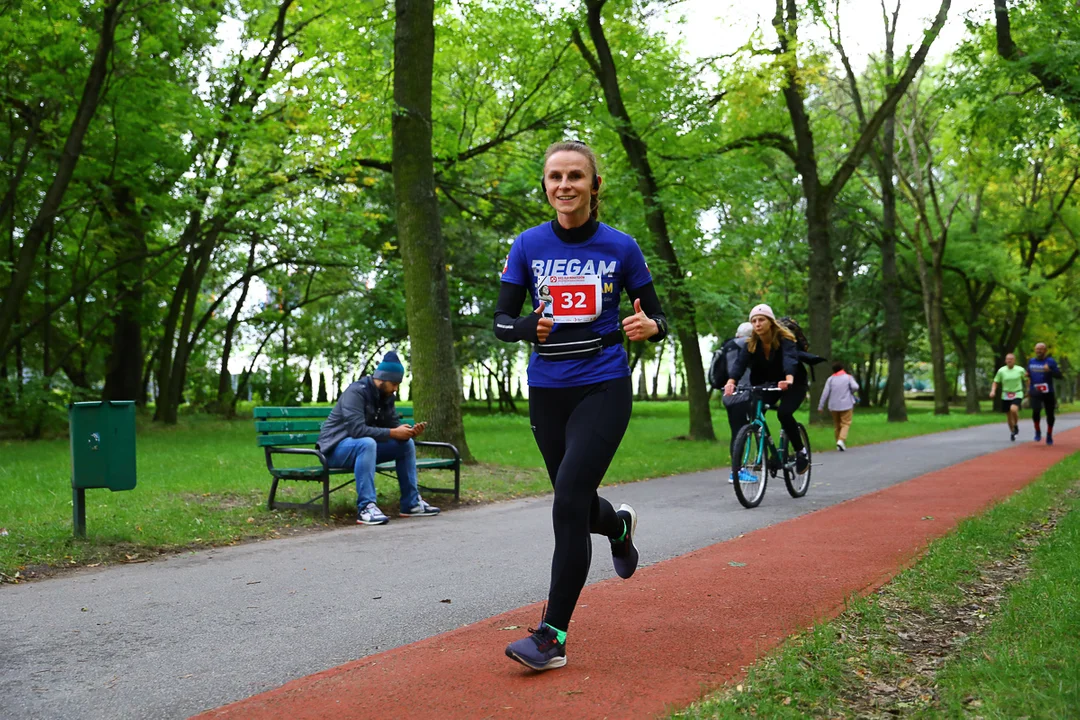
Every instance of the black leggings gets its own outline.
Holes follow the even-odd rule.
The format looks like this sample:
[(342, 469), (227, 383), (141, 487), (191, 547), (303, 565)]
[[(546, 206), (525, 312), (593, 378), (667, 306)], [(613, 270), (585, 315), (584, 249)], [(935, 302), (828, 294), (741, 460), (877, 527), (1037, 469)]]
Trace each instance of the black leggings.
[(749, 401), (733, 403), (725, 406), (729, 424), (730, 431), (729, 452), (734, 454), (734, 441), (740, 429), (751, 422), (753, 411), (753, 403)]
[(1032, 395), (1031, 399), (1032, 417), (1034, 424), (1039, 425), (1041, 414), (1041, 410), (1045, 409), (1047, 422), (1047, 427), (1052, 430), (1055, 424), (1056, 396), (1052, 393), (1040, 395)]
[(610, 502), (598, 496), (597, 490), (628, 426), (632, 408), (631, 378), (627, 377), (586, 386), (567, 388), (530, 388), (529, 404), (531, 424), (538, 447), (543, 456), (554, 491), (552, 515), (555, 543), (545, 621), (558, 630), (568, 631), (571, 616), (587, 577), (591, 560), (591, 532), (615, 539), (623, 534), (623, 524)]
[(778, 420), (795, 451), (801, 451), (804, 446), (801, 435), (798, 430), (798, 425), (794, 415), (804, 400), (808, 389), (805, 385), (793, 385), (787, 390), (781, 393), (779, 400), (770, 404), (771, 407), (775, 407)]

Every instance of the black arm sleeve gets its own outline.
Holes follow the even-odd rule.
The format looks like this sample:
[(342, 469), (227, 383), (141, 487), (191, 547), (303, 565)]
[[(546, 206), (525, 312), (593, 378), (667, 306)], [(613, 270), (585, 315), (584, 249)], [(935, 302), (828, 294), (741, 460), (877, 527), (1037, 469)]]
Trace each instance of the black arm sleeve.
[(506, 282), (502, 282), (494, 314), (494, 332), (497, 338), (505, 342), (515, 342), (523, 340), (531, 342), (538, 342), (536, 330), (540, 315), (533, 312), (521, 317), (520, 314), (528, 293), (524, 286)]
[(668, 324), (652, 281), (640, 287), (632, 290), (628, 288), (627, 293), (632, 302), (640, 298), (642, 310), (649, 318), (656, 322), (659, 330), (657, 334), (649, 338), (649, 342), (658, 342), (668, 335)]

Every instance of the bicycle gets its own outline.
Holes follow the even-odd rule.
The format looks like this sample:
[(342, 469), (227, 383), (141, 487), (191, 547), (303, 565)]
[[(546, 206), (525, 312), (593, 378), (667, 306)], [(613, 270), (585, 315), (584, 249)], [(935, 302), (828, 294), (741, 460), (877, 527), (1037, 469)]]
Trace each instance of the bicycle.
[[(745, 508), (753, 508), (760, 504), (765, 492), (769, 474), (774, 478), (781, 471), (789, 493), (794, 499), (804, 496), (809, 488), (812, 464), (808, 464), (807, 471), (801, 476), (796, 472), (795, 453), (788, 454), (789, 443), (785, 433), (781, 432), (779, 452), (773, 442), (765, 417), (767, 393), (782, 391), (773, 385), (751, 387), (751, 399), (754, 403), (754, 419), (740, 430), (736, 436), (732, 456), (732, 468), (733, 484), (737, 498)], [(811, 461), (811, 447), (805, 426), (798, 422), (798, 429), (808, 456), (806, 460)]]

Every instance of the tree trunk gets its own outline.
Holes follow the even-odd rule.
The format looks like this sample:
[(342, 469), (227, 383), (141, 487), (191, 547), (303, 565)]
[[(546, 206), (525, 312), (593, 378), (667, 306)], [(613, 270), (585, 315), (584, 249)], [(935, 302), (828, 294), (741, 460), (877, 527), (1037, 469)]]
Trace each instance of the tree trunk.
[(608, 110), (615, 122), (615, 127), (630, 164), (637, 177), (638, 189), (643, 199), (646, 220), (657, 254), (665, 266), (665, 304), (681, 346), (688, 388), (689, 410), (689, 438), (697, 440), (716, 440), (709, 405), (709, 389), (706, 382), (704, 366), (701, 356), (693, 300), (683, 285), (684, 275), (670, 237), (665, 211), (657, 182), (649, 161), (647, 147), (635, 128), (623, 101), (613, 57), (602, 26), (601, 12), (606, 0), (585, 0), (589, 33), (596, 51), (594, 58), (575, 27), (572, 37), (586, 59), (603, 90)]
[(434, 183), (431, 110), (433, 65), (435, 48), (434, 0), (395, 0), (396, 13), (394, 43), (394, 110), (392, 116), (392, 157), (397, 235), (403, 259), (407, 318), (410, 339), (412, 396), (417, 419), (429, 422), (431, 438), (455, 444), (464, 459), (472, 463), (462, 420), (460, 393), (452, 380), (457, 374), (446, 265), (446, 256)]
[(113, 319), (114, 329), (102, 400), (138, 400), (141, 392), (144, 355), (142, 329), (143, 277), (147, 247), (144, 218), (136, 207), (134, 195), (129, 187), (114, 188), (112, 227), (116, 229), (119, 244), (125, 248), (125, 256), (139, 258), (123, 265), (116, 271), (116, 291), (120, 296), (117, 312)]

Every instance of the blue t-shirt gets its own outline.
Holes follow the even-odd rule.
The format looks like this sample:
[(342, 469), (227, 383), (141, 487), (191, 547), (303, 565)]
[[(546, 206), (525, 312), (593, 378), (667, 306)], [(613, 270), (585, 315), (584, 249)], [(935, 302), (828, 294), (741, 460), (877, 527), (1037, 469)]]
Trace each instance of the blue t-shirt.
[[(1042, 360), (1035, 358), (1030, 359), (1028, 365), (1028, 371), (1030, 379), (1032, 395), (1050, 394), (1054, 392), (1053, 379), (1055, 375), (1060, 375), (1060, 371), (1056, 362), (1053, 358), (1048, 356)], [(1045, 385), (1045, 391), (1038, 386)]]
[[(541, 281), (552, 276), (599, 276), (602, 302), (599, 315), (588, 324), (591, 330), (601, 336), (619, 329), (619, 301), (623, 289), (638, 289), (653, 281), (640, 248), (632, 237), (600, 222), (593, 236), (583, 243), (566, 243), (557, 236), (548, 222), (525, 231), (514, 240), (502, 274), (502, 281), (527, 287), (530, 293), (534, 310), (539, 305), (538, 290)], [(586, 358), (574, 360), (551, 360), (531, 353), (528, 370), (529, 386), (553, 388), (574, 387), (630, 376), (626, 352), (621, 344), (603, 348), (599, 354)], [(553, 338), (564, 324), (556, 321), (549, 338)]]

